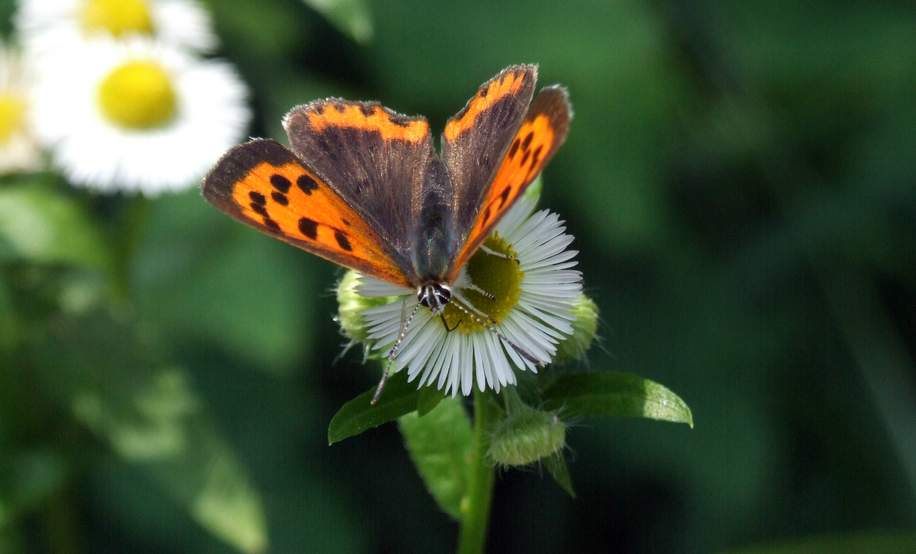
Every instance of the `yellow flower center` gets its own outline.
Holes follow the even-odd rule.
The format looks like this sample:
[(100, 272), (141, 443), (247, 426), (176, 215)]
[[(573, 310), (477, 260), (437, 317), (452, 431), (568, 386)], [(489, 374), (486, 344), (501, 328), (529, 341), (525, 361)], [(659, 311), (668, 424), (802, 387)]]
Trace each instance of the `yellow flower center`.
[(132, 61), (118, 67), (106, 76), (99, 86), (98, 99), (103, 114), (112, 122), (122, 127), (138, 130), (150, 129), (163, 126), (173, 118), (177, 110), (177, 97), (169, 74), (158, 64), (148, 61)]
[(13, 135), (23, 127), (25, 117), (26, 105), (24, 100), (20, 95), (9, 92), (0, 92), (0, 144), (6, 144)]
[[(521, 293), (521, 284), (524, 274), (519, 267), (516, 253), (509, 243), (495, 233), (485, 241), (484, 246), (502, 256), (490, 254), (481, 249), (469, 260), (466, 270), (472, 282), (481, 289), (493, 295), (492, 299), (472, 290), (463, 289), (463, 296), (479, 311), (487, 315), (496, 323), (500, 323), (517, 303)], [(446, 305), (443, 315), (449, 328), (457, 327), (458, 331), (467, 334), (477, 333), (483, 331), (483, 326), (469, 317), (452, 302)]]
[(132, 34), (153, 34), (153, 23), (148, 3), (144, 0), (85, 0), (82, 12), (82, 24), (85, 31), (89, 34), (106, 32), (116, 37)]

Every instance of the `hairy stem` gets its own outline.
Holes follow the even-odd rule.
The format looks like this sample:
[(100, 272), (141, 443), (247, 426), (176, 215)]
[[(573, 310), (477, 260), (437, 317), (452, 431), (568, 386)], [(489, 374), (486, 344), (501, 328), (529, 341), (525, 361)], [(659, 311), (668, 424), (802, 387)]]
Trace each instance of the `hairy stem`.
[(474, 388), (474, 425), (472, 451), (469, 463), (469, 472), (468, 491), (462, 503), (462, 517), (457, 552), (461, 554), (479, 554), (484, 552), (493, 490), (494, 468), (487, 458), (490, 420), (494, 409), (489, 395), (480, 392)]

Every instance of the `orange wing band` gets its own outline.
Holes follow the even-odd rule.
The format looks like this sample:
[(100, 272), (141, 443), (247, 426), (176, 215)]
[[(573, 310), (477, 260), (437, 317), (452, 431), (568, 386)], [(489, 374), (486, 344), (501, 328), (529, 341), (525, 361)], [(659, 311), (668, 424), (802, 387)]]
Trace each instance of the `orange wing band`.
[(449, 141), (455, 141), (461, 133), (473, 127), (478, 117), (489, 108), (508, 95), (516, 94), (525, 84), (527, 79), (531, 78), (531, 71), (527, 68), (507, 71), (492, 81), (481, 87), (465, 108), (459, 117), (448, 121), (444, 131), (444, 138)]

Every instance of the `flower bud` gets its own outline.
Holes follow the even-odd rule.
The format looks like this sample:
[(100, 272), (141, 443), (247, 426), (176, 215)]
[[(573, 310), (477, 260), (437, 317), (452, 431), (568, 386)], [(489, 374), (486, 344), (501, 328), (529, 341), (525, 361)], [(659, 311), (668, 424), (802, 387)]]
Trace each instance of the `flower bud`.
[(494, 463), (505, 466), (524, 466), (559, 452), (564, 447), (566, 426), (555, 413), (537, 410), (521, 403), (516, 397), (516, 401), (511, 403), (511, 408), (505, 419), (495, 425), (490, 440), (488, 455)]
[(590, 347), (596, 335), (598, 324), (598, 308), (594, 301), (581, 293), (572, 308), (573, 322), (573, 333), (564, 339), (558, 346), (555, 361), (560, 362), (582, 359)]
[(367, 330), (363, 312), (368, 308), (381, 305), (390, 301), (387, 297), (365, 297), (359, 294), (358, 289), (360, 278), (358, 271), (349, 270), (340, 280), (336, 289), (336, 296), (338, 303), (338, 313), (336, 320), (339, 324), (344, 335), (355, 342), (363, 342), (367, 340)]

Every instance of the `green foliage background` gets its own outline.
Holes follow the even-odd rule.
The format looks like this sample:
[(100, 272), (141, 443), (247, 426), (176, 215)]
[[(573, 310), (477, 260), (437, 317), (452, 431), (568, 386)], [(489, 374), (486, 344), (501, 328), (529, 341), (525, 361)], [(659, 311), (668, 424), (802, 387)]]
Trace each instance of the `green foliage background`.
[[(911, 2), (500, 2), (208, 0), (223, 47), (253, 90), (254, 136), (283, 137), (280, 118), (292, 105), (325, 96), (380, 100), (397, 111), (426, 114), (437, 128), (464, 103), (479, 83), (510, 63), (539, 62), (541, 82), (568, 85), (576, 115), (569, 140), (545, 173), (542, 204), (561, 213), (576, 237), (588, 292), (602, 310), (602, 347), (591, 351), (589, 366), (638, 373), (675, 390), (693, 409), (695, 429), (630, 420), (574, 427), (568, 432), (578, 499), (572, 500), (538, 471), (505, 473), (497, 482), (489, 546), (492, 552), (724, 552), (758, 544), (751, 552), (835, 552), (838, 544), (868, 545), (855, 551), (911, 552), (916, 521), (916, 220), (916, 13)], [(454, 526), (425, 491), (393, 424), (328, 447), (326, 425), (340, 405), (378, 377), (353, 353), (334, 364), (342, 340), (333, 322), (336, 268), (234, 223), (204, 203), (197, 190), (151, 200), (94, 196), (69, 188), (52, 174), (0, 182), (0, 552), (234, 552), (237, 548), (278, 552), (442, 552), (454, 548)]]

